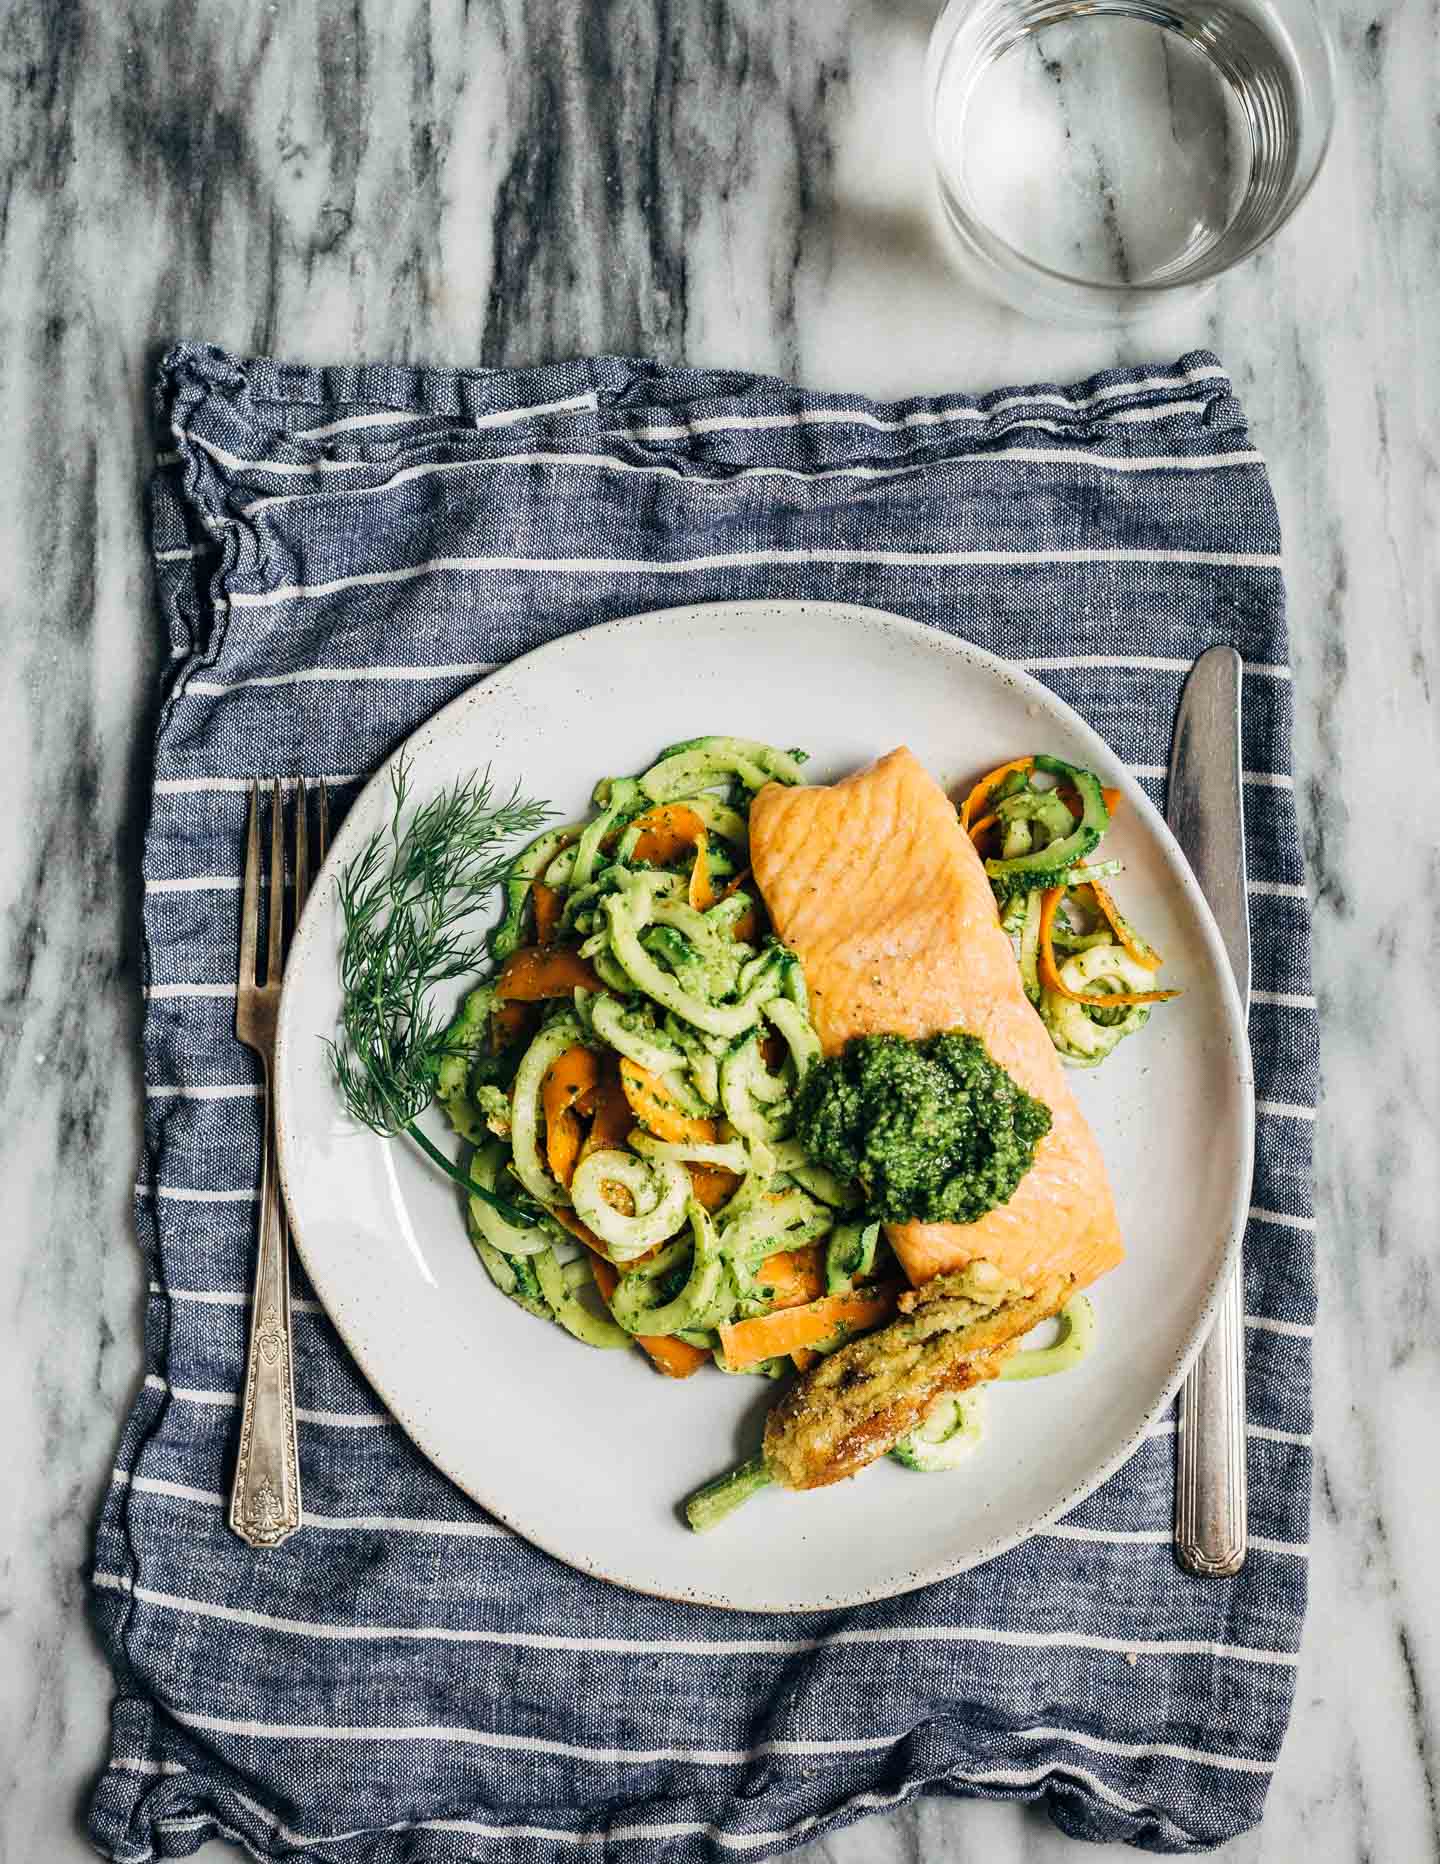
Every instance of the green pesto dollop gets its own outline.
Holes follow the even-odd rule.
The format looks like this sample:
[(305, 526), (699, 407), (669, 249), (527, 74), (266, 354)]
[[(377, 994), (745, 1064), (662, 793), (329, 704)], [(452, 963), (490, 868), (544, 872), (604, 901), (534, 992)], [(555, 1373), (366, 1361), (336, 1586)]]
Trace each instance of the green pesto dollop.
[(852, 1039), (841, 1054), (812, 1067), (797, 1098), (795, 1133), (808, 1154), (838, 1175), (860, 1184), (871, 1219), (969, 1224), (1009, 1199), (1032, 1164), (1036, 1147), (1052, 1125), (1050, 1108), (1023, 1090), (974, 1035), (952, 1031), (917, 1042), (895, 1034)]

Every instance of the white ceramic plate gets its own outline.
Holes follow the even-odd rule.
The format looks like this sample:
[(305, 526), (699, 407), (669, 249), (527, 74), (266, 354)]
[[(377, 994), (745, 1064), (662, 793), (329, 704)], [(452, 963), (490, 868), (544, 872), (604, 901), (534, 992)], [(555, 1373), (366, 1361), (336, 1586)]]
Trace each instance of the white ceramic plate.
[(1074, 1078), (1111, 1170), (1129, 1258), (1094, 1290), (1101, 1342), (1081, 1368), (1061, 1378), (991, 1388), (987, 1440), (960, 1472), (922, 1477), (886, 1461), (850, 1482), (804, 1496), (770, 1491), (707, 1537), (688, 1532), (677, 1506), (691, 1489), (755, 1447), (772, 1385), (705, 1371), (682, 1384), (661, 1381), (639, 1355), (589, 1350), (500, 1297), (470, 1250), (450, 1182), (407, 1143), (384, 1143), (346, 1124), (321, 1040), (334, 1032), (338, 1007), (336, 873), (384, 818), (390, 789), (383, 770), (355, 803), (318, 881), (291, 954), (276, 1057), (281, 1165), (298, 1247), (315, 1288), (364, 1373), (420, 1449), (462, 1489), (532, 1542), (574, 1566), (631, 1588), (724, 1607), (776, 1611), (851, 1605), (909, 1589), (991, 1558), (1073, 1506), (1122, 1462), (1169, 1401), (1204, 1333), (1243, 1225), (1252, 1162), (1253, 1095), (1243, 1021), (1220, 939), (1188, 868), (1159, 816), (1102, 740), (1042, 686), (984, 653), (920, 625), (850, 605), (773, 602), (684, 607), (596, 627), (539, 649), (470, 689), (409, 742), (415, 798), (488, 765), (500, 790), (517, 782), (571, 818), (583, 814), (596, 778), (643, 768), (665, 742), (709, 730), (809, 748), (815, 780), (832, 780), (904, 741), (951, 791), (1007, 757), (1041, 748), (1094, 769), (1127, 796), (1104, 850), (1126, 860), (1121, 896), (1185, 990), (1099, 1071)]

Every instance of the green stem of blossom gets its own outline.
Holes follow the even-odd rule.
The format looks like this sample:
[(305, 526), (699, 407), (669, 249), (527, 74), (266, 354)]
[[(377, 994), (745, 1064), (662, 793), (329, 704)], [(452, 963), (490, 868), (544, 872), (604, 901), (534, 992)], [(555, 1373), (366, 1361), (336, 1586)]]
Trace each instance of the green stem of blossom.
[(523, 1227), (532, 1227), (532, 1218), (509, 1201), (477, 1184), (468, 1174), (453, 1163), (415, 1122), (409, 1122), (404, 1130), (427, 1156), (470, 1195), (493, 1207), (510, 1222)]

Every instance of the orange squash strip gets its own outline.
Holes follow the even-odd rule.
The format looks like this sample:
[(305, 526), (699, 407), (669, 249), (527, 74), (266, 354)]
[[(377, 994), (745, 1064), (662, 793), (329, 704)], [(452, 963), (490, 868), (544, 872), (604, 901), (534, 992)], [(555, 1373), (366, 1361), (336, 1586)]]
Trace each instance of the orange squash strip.
[(569, 1186), (579, 1159), (583, 1136), (579, 1106), (588, 1095), (593, 1100), (599, 1081), (599, 1062), (593, 1051), (575, 1044), (562, 1053), (547, 1070), (541, 1085), (541, 1103), (545, 1121), (547, 1162), (554, 1177), (563, 1185)]
[(695, 858), (689, 879), (688, 890), (689, 903), (694, 910), (703, 912), (716, 903), (716, 897), (710, 875), (708, 837), (703, 828), (695, 846)]
[(789, 1252), (778, 1252), (763, 1260), (756, 1274), (758, 1287), (773, 1289), (772, 1311), (796, 1307), (817, 1301), (825, 1293), (825, 1278), (819, 1245), (810, 1244)]
[(973, 842), (978, 843), (982, 835), (997, 825), (999, 818), (995, 813), (988, 813), (969, 827), (968, 832)]
[(534, 907), (536, 942), (539, 947), (547, 947), (553, 944), (558, 927), (562, 908), (562, 897), (558, 890), (542, 882), (532, 882), (531, 895)]
[(603, 1061), (595, 1093), (593, 1117), (581, 1151), (582, 1159), (592, 1151), (622, 1149), (634, 1122), (634, 1116), (612, 1059), (608, 1054)]
[(708, 836), (703, 819), (685, 804), (658, 805), (637, 818), (630, 826), (640, 831), (635, 843), (634, 859), (654, 865), (667, 865), (689, 849), (694, 849), (695, 857), (689, 880), (688, 895), (690, 906), (702, 912), (717, 902), (710, 878)]
[[(552, 1207), (550, 1214), (568, 1231), (584, 1244), (598, 1262), (612, 1267), (605, 1243), (569, 1208), (561, 1206)], [(658, 1243), (655, 1247), (632, 1259), (633, 1264), (643, 1263), (651, 1259), (663, 1245)]]
[(547, 948), (522, 947), (507, 960), (500, 974), (496, 989), (497, 1000), (506, 1001), (535, 1002), (569, 995), (577, 988), (599, 990), (600, 981), (588, 963), (580, 957), (577, 948), (562, 945)]
[(738, 1187), (740, 1181), (736, 1174), (723, 1167), (694, 1163), (686, 1165), (692, 1181), (692, 1190), (696, 1199), (705, 1209), (713, 1211), (728, 1201)]
[(1091, 882), (1090, 886), (1100, 912), (1113, 931), (1117, 940), (1133, 961), (1149, 971), (1158, 971), (1164, 962), (1161, 954), (1138, 934), (1120, 912), (1110, 892), (1100, 882)]
[(620, 1077), (625, 1094), (636, 1120), (659, 1139), (672, 1143), (715, 1143), (717, 1136), (715, 1122), (687, 1115), (670, 1097), (662, 1079), (624, 1056), (620, 1063)]
[(802, 1347), (793, 1350), (790, 1356), (797, 1371), (803, 1374), (819, 1359), (820, 1355), (811, 1348)]
[(1172, 990), (1132, 993), (1086, 993), (1073, 991), (1062, 982), (1056, 962), (1053, 941), (1054, 916), (1064, 889), (1057, 887), (1043, 892), (1039, 933), (1038, 969), (1041, 981), (1045, 987), (1072, 1001), (1100, 1008), (1121, 1007), (1157, 1003), (1173, 999), (1182, 993)]
[[(637, 1336), (636, 1342), (665, 1376), (673, 1378), (691, 1377), (710, 1356), (706, 1351), (680, 1339), (669, 1336)], [(619, 1277), (613, 1265), (601, 1257), (592, 1257), (590, 1263), (592, 1274), (602, 1298), (608, 1303), (618, 1283)]]
[(581, 1103), (598, 1088), (600, 1072), (599, 1058), (591, 1049), (576, 1043), (563, 1052), (547, 1069), (542, 1084), (542, 1107), (548, 1119), (553, 1110)]
[(605, 1244), (572, 1210), (558, 1205), (552, 1209), (550, 1214), (568, 1231), (586, 1246), (597, 1260), (609, 1267), (609, 1262)]
[(663, 1376), (675, 1379), (689, 1378), (710, 1359), (709, 1351), (672, 1336), (637, 1336), (637, 1342)]
[(696, 845), (705, 835), (704, 823), (698, 814), (682, 804), (661, 804), (647, 811), (629, 825), (640, 831), (634, 847), (634, 859), (662, 867)]
[(558, 1182), (567, 1187), (573, 1177), (579, 1157), (583, 1136), (583, 1128), (578, 1115), (568, 1105), (547, 1119), (545, 1141), (547, 1162), (551, 1172)]
[(802, 1306), (781, 1309), (720, 1328), (720, 1336), (727, 1366), (739, 1371), (760, 1361), (826, 1343), (842, 1330), (849, 1332), (868, 1330), (891, 1316), (895, 1310), (898, 1290), (894, 1282), (844, 1295), (829, 1296)]
[(752, 869), (747, 866), (735, 875), (719, 895), (716, 903), (720, 903), (729, 898), (750, 880), (752, 876)]
[(492, 1010), (491, 1030), (493, 1046), (498, 1053), (524, 1039), (528, 1039), (536, 1014), (535, 1006), (531, 1003), (517, 1001), (504, 1003)]
[(1033, 756), (1027, 756), (1006, 762), (983, 776), (972, 788), (962, 803), (960, 814), (961, 827), (969, 834), (972, 821), (982, 812), (983, 806), (994, 789), (1004, 778), (1013, 772), (1033, 770), (1035, 761)]

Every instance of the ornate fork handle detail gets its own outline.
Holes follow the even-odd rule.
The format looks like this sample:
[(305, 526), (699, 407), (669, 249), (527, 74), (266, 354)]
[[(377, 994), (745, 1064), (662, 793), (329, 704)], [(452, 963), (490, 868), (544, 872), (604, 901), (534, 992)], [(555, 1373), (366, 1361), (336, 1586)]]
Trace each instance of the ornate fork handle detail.
[(262, 1170), (259, 1248), (235, 1478), (232, 1490), (230, 1519), (233, 1530), (254, 1547), (277, 1547), (300, 1527), (301, 1511), (289, 1281), (289, 1240), (275, 1167), (272, 1098), (267, 1067), (264, 1160)]

